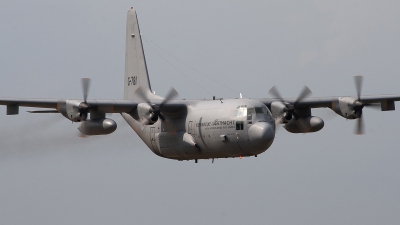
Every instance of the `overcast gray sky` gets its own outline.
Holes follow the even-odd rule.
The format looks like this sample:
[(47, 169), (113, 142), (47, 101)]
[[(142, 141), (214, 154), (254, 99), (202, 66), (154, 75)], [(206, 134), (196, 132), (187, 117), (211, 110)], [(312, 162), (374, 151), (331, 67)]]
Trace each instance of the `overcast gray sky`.
[[(399, 112), (382, 112), (365, 109), (364, 114), (367, 134), (360, 136), (353, 135), (354, 121), (332, 116), (329, 110), (312, 110), (326, 121), (324, 129), (317, 133), (295, 135), (280, 129), (271, 148), (256, 158), (210, 160), (200, 160), (198, 164), (164, 159), (153, 154), (117, 113), (111, 116), (118, 124), (118, 130), (109, 136), (77, 138), (77, 126), (59, 115), (29, 115), (23, 107), (19, 116), (5, 116), (6, 107), (1, 107), (3, 112), (0, 119), (0, 224), (339, 224), (398, 224), (400, 207), (400, 143)], [(400, 75), (400, 5), (399, 1), (361, 1), (349, 0), (327, 1), (176, 1), (76, 1), (0, 1), (0, 97), (82, 98), (80, 77), (92, 77), (90, 99), (121, 99), (123, 94), (124, 53), (126, 13), (131, 5), (137, 9), (152, 86), (157, 94), (164, 95), (172, 85), (185, 98), (238, 97), (241, 91), (245, 97), (266, 97), (270, 87), (277, 85), (284, 97), (296, 97), (303, 85), (308, 85), (315, 96), (342, 96), (355, 94), (353, 75), (364, 75), (363, 94), (399, 94)], [(183, 64), (163, 51), (165, 51), (205, 75), (225, 85), (218, 84)], [(174, 65), (179, 71), (166, 62), (164, 58)], [(194, 80), (200, 87), (178, 71)]]

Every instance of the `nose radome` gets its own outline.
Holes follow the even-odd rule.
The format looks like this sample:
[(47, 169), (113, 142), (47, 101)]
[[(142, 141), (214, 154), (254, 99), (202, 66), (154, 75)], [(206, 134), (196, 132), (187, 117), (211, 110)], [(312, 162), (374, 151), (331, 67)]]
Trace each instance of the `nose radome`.
[(273, 141), (275, 136), (275, 132), (272, 125), (266, 122), (257, 122), (250, 127), (248, 131), (249, 139), (253, 147), (259, 150), (265, 150), (269, 148)]

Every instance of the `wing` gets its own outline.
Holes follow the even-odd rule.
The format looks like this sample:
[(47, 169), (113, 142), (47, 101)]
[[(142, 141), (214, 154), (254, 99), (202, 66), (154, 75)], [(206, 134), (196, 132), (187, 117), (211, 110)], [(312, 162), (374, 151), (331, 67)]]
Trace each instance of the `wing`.
[(103, 114), (108, 113), (128, 113), (132, 115), (137, 119), (139, 119), (137, 112), (138, 105), (142, 103), (145, 105), (149, 105), (153, 107), (159, 106), (166, 116), (180, 112), (184, 114), (187, 106), (187, 101), (172, 100), (167, 103), (162, 98), (154, 100), (151, 102), (127, 100), (87, 100), (87, 102), (83, 102), (82, 100), (73, 100), (51, 99), (36, 99), (14, 98), (0, 98), (0, 105), (7, 105), (7, 115), (14, 115), (19, 114), (19, 106), (25, 107), (44, 108), (47, 110), (27, 111), (31, 113), (60, 113), (70, 120), (78, 122), (82, 120), (82, 102), (90, 109), (86, 112)]
[[(335, 97), (318, 97), (308, 98), (304, 99), (299, 102), (296, 102), (296, 98), (284, 98), (280, 99), (276, 98), (262, 98), (254, 99), (261, 102), (270, 107), (273, 102), (282, 101), (294, 105), (295, 108), (300, 108), (308, 106), (312, 108), (331, 108), (341, 100), (341, 99), (346, 98), (351, 99), (358, 100), (357, 97), (341, 97), (337, 96)], [(385, 105), (389, 105), (394, 104), (395, 101), (400, 101), (400, 95), (368, 95), (364, 96), (360, 96), (360, 101), (367, 105), (375, 103), (382, 105), (382, 111), (386, 111), (384, 108)]]
[[(356, 119), (357, 121), (355, 129), (355, 134), (364, 134), (364, 124), (362, 120), (363, 110), (364, 107), (379, 107), (383, 111), (388, 111), (395, 110), (395, 101), (400, 101), (400, 95), (373, 95), (363, 96), (359, 95), (360, 91), (357, 91), (357, 97), (345, 96), (347, 97), (331, 97), (303, 98), (312, 92), (310, 91), (305, 91), (297, 98), (282, 98), (276, 89), (272, 88), (270, 92), (276, 98), (267, 98), (255, 99), (268, 106), (277, 123), (285, 123), (285, 129), (293, 133), (303, 133), (319, 131), (324, 125), (322, 119), (313, 117), (312, 115), (311, 108), (329, 108), (339, 115), (347, 119)], [(313, 119), (312, 123), (308, 122)]]
[[(20, 106), (24, 107), (45, 108), (54, 110), (46, 110), (42, 111), (43, 113), (54, 112), (60, 112), (67, 102), (74, 102), (79, 103), (83, 101), (79, 100), (73, 100), (51, 99), (36, 99), (14, 98), (0, 98), (0, 105), (7, 105), (7, 115), (18, 114)], [(135, 109), (139, 102), (137, 102), (130, 100), (88, 100), (86, 104), (90, 105), (91, 111), (96, 111), (106, 113), (117, 113), (126, 112), (128, 113)], [(42, 112), (40, 111), (30, 111), (33, 112)]]

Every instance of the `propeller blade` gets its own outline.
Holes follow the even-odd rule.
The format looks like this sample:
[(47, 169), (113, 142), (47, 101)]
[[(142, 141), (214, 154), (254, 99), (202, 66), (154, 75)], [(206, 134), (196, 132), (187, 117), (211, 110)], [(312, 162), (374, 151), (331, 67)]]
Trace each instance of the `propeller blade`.
[(354, 76), (354, 80), (356, 88), (357, 96), (358, 100), (360, 100), (361, 92), (362, 90), (363, 76), (357, 75), (358, 76)]
[(164, 100), (163, 101), (160, 105), (160, 107), (171, 100), (177, 97), (178, 96), (179, 96), (178, 92), (173, 88), (171, 88), (167, 94)]
[(81, 80), (83, 95), (83, 99), (85, 103), (87, 100), (89, 90), (90, 82), (90, 78), (82, 78)]
[(284, 110), (283, 111), (279, 116), (281, 120), (282, 120), (284, 116), (286, 120), (290, 120), (294, 115), (295, 117), (297, 116), (293, 114), (295, 113), (295, 105), (303, 100), (303, 99), (312, 94), (312, 91), (306, 86), (304, 86), (304, 87), (294, 103), (295, 104), (291, 104), (285, 103), (276, 86), (273, 86), (269, 91), (268, 93), (274, 97), (280, 100), (285, 106)]
[(357, 120), (355, 132), (356, 135), (363, 135), (364, 133), (365, 128), (364, 123), (362, 118), (363, 117), (357, 119)]
[(164, 121), (165, 121), (165, 118), (161, 113), (158, 115), (161, 120)]
[(301, 102), (302, 100), (312, 94), (312, 91), (306, 86), (304, 86), (301, 92), (297, 98), (294, 104)]
[(278, 90), (276, 87), (277, 86), (273, 86), (268, 92), (269, 94), (273, 96), (273, 97), (279, 99), (282, 103), (283, 101), (283, 99)]
[(150, 101), (144, 93), (142, 86), (141, 86), (137, 89), (136, 90), (134, 94), (138, 97), (143, 101), (147, 103), (150, 103)]
[(146, 119), (141, 119), (140, 123), (141, 122), (143, 126), (142, 128), (143, 130), (144, 126), (149, 124), (149, 119), (153, 121), (156, 121), (158, 117), (159, 118), (164, 122), (165, 118), (161, 113), (161, 109), (163, 105), (167, 103), (171, 100), (175, 98), (179, 95), (177, 91), (173, 88), (170, 89), (165, 98), (161, 103), (160, 105), (152, 104), (151, 102), (145, 94), (142, 87), (141, 86), (135, 91), (135, 95), (148, 104), (151, 108), (148, 115), (146, 115)]

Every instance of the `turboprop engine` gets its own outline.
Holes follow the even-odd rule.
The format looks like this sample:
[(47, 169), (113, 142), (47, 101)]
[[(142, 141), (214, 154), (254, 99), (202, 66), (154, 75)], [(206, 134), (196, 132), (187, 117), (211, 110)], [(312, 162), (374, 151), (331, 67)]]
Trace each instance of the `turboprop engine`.
[(89, 105), (85, 102), (83, 102), (79, 100), (66, 100), (68, 101), (58, 103), (58, 109), (63, 116), (70, 120), (74, 122), (78, 122), (85, 121), (87, 117), (87, 115), (89, 111)]
[(312, 93), (310, 89), (306, 85), (302, 90), (299, 95), (293, 103), (286, 102), (281, 96), (279, 92), (274, 85), (268, 92), (275, 97), (279, 101), (275, 101), (271, 103), (271, 111), (275, 119), (276, 123), (281, 123), (285, 124), (284, 127), (288, 132), (295, 133), (301, 133), (316, 132), (320, 130), (324, 127), (324, 121), (318, 117), (311, 116), (311, 110), (310, 106), (301, 106), (302, 100)]
[(295, 106), (296, 106), (303, 101), (302, 100), (308, 96), (312, 93), (310, 89), (306, 86), (305, 85), (299, 95), (296, 99), (292, 104), (285, 101), (282, 97), (278, 90), (274, 85), (269, 91), (269, 95), (270, 94), (275, 97), (278, 101), (276, 101), (272, 102), (270, 108), (271, 108), (271, 112), (277, 123), (288, 123), (293, 117), (297, 118), (301, 116), (296, 113)]
[(271, 114), (274, 115), (272, 116), (280, 121), (277, 122), (281, 123), (285, 123), (289, 122), (292, 118), (294, 109), (292, 105), (288, 104), (283, 103), (285, 102), (276, 101), (271, 103)]
[(333, 102), (332, 106), (332, 110), (339, 115), (345, 118), (350, 119), (354, 119), (361, 118), (362, 112), (364, 105), (360, 100), (350, 97), (341, 97), (335, 102)]
[(160, 110), (158, 106), (156, 105), (152, 105), (145, 103), (139, 103), (137, 107), (137, 119), (143, 123), (141, 124), (149, 125), (153, 124), (158, 121), (158, 117), (162, 117), (161, 113), (160, 115)]
[(100, 119), (88, 120), (82, 122), (78, 129), (82, 134), (87, 135), (104, 135), (109, 134), (113, 132), (117, 129), (117, 125), (115, 121), (111, 119), (105, 118)]
[(135, 92), (135, 95), (139, 98), (144, 102), (147, 102), (145, 103), (140, 103), (137, 105), (137, 109), (134, 111), (132, 116), (137, 120), (141, 122), (144, 125), (149, 125), (153, 124), (157, 122), (159, 118), (164, 122), (165, 118), (161, 112), (161, 110), (165, 104), (172, 100), (173, 99), (178, 96), (178, 95), (177, 91), (173, 88), (170, 89), (163, 101), (159, 104), (153, 104), (152, 105), (151, 100), (147, 94), (148, 92), (140, 86)]
[(90, 80), (89, 78), (82, 78), (81, 80), (83, 95), (83, 102), (79, 100), (70, 100), (58, 102), (58, 106), (57, 108), (60, 113), (65, 117), (70, 120), (74, 122), (78, 122), (85, 121), (87, 118), (90, 111), (90, 107), (88, 103), (87, 104), (87, 99), (89, 90)]
[(292, 118), (288, 123), (284, 125), (284, 127), (288, 132), (295, 133), (301, 133), (316, 132), (320, 130), (324, 127), (324, 122), (321, 118), (313, 116), (309, 116), (311, 117)]

